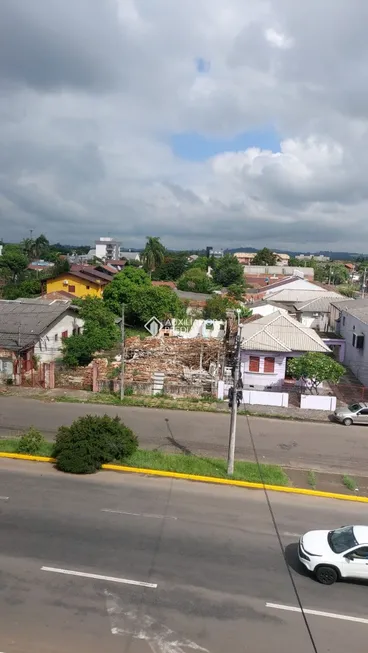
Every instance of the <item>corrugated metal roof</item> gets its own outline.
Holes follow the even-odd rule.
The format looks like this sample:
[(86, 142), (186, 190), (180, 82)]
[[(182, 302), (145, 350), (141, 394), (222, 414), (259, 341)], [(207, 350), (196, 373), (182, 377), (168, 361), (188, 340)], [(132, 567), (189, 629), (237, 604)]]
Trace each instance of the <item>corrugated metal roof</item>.
[(355, 317), (365, 324), (368, 324), (368, 299), (363, 299), (354, 299), (349, 301), (346, 299), (341, 302), (334, 302), (333, 305), (340, 310), (345, 311), (346, 313)]
[[(327, 291), (323, 289), (316, 288), (315, 290), (284, 289), (272, 294), (268, 299), (272, 300), (272, 302), (281, 302), (294, 303), (298, 302), (306, 304), (308, 302), (320, 297), (326, 296), (326, 294), (332, 294)], [(337, 292), (334, 297), (337, 298), (338, 294)]]
[(20, 350), (32, 345), (38, 340), (42, 333), (48, 329), (52, 323), (69, 310), (71, 310), (68, 304), (57, 302), (52, 303), (35, 301), (35, 303), (18, 301), (0, 300), (0, 347), (14, 350)]
[(341, 298), (341, 295), (338, 293), (324, 293), (323, 295), (311, 300), (302, 302), (295, 302), (294, 306), (298, 311), (315, 312), (315, 311), (322, 312), (328, 312), (330, 309), (331, 303)]
[(255, 351), (304, 352), (330, 352), (329, 348), (317, 334), (313, 329), (306, 327), (286, 314), (278, 312), (265, 316), (254, 322), (243, 326), (241, 332), (241, 345), (242, 349)]

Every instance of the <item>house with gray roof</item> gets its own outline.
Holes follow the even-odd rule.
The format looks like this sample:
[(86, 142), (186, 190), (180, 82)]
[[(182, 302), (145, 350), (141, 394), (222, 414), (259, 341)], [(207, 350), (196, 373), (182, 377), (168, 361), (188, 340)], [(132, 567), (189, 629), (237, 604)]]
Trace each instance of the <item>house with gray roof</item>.
[(249, 389), (263, 390), (269, 388), (282, 386), (287, 378), (287, 368), (288, 360), (302, 355), (309, 352), (331, 353), (331, 349), (312, 328), (303, 325), (283, 311), (277, 311), (245, 324), (241, 328), (241, 372), (244, 388)]
[(342, 295), (336, 292), (316, 288), (316, 290), (311, 291), (285, 290), (273, 295), (270, 299), (274, 305), (286, 309), (291, 316), (294, 317), (305, 326), (311, 327), (322, 333), (331, 331), (330, 318), (332, 307), (332, 303), (343, 299)]
[(26, 373), (34, 369), (36, 362), (49, 362), (61, 357), (63, 339), (75, 333), (79, 333), (83, 326), (83, 321), (79, 316), (78, 308), (72, 305), (70, 301), (50, 299), (48, 300), (0, 300), (0, 380), (13, 377), (14, 365), (18, 366), (18, 373)]
[(364, 386), (368, 386), (368, 299), (345, 299), (338, 302), (334, 302), (336, 331), (345, 342), (345, 350), (343, 362), (353, 373)]

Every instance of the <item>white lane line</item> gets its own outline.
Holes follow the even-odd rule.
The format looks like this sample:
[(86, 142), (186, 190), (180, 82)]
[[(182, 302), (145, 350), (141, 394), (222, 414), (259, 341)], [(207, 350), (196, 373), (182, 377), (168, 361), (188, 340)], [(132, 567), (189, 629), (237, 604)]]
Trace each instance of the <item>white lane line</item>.
[(9, 497), (4, 496), (0, 496), (0, 500), (7, 501), (9, 500)]
[(119, 514), (131, 516), (147, 518), (164, 519), (168, 519), (177, 520), (178, 518), (174, 516), (166, 515), (139, 513), (130, 512), (118, 510), (106, 509), (102, 509), (101, 511), (103, 512)]
[(157, 584), (138, 581), (127, 579), (94, 574), (64, 569), (63, 569), (44, 566), (40, 568), (43, 571), (61, 574), (87, 578), (106, 581), (111, 582), (126, 584), (151, 588), (157, 588)]
[[(314, 610), (310, 609), (304, 609), (305, 614), (324, 617), (334, 619), (348, 621), (357, 623), (368, 624), (368, 619), (359, 617), (355, 617), (346, 615), (327, 612)], [(281, 610), (299, 613), (301, 613), (301, 608), (297, 607), (271, 603), (266, 603), (266, 607)]]
[(298, 539), (301, 535), (300, 533), (290, 532), (286, 532), (288, 531), (284, 532), (283, 531), (282, 535), (288, 537), (298, 537)]

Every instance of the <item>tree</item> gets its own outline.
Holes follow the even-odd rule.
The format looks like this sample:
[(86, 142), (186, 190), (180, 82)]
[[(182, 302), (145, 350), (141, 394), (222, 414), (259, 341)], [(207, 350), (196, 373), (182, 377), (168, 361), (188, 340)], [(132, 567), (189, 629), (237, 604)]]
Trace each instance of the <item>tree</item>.
[(228, 288), (228, 296), (238, 301), (242, 301), (244, 297), (245, 289), (245, 283), (240, 283), (242, 284), (231, 284)]
[(19, 247), (12, 245), (4, 245), (3, 253), (0, 259), (0, 270), (2, 270), (3, 276), (14, 283), (23, 275), (28, 265), (28, 259), (20, 249)]
[(126, 266), (122, 271), (115, 275), (110, 283), (106, 287), (103, 294), (104, 301), (107, 307), (116, 315), (120, 315), (123, 302), (127, 307), (127, 315), (129, 315), (129, 310), (132, 299), (139, 288), (148, 288), (153, 285), (148, 275), (143, 269), (130, 266)]
[(345, 372), (345, 368), (343, 366), (328, 355), (316, 352), (310, 352), (299, 357), (293, 358), (288, 361), (288, 372), (294, 378), (302, 381), (305, 386), (310, 387), (311, 393), (314, 389), (318, 394), (318, 387), (322, 382), (327, 381), (331, 383), (337, 384)]
[(181, 276), (177, 284), (178, 289), (183, 291), (187, 291), (199, 293), (208, 293), (212, 291), (214, 286), (213, 282), (211, 278), (207, 276), (206, 272), (199, 268), (191, 268)]
[(193, 261), (190, 265), (190, 269), (194, 269), (198, 268), (202, 270), (207, 271), (209, 267), (214, 268), (215, 264), (215, 259), (213, 256), (209, 258), (206, 256), (199, 256), (198, 258)]
[(339, 285), (347, 282), (349, 278), (349, 273), (343, 264), (334, 264), (329, 266), (329, 272), (328, 277), (334, 285)]
[(28, 260), (31, 260), (35, 258), (35, 243), (34, 239), (30, 238), (25, 238), (21, 243), (21, 248)]
[(70, 265), (69, 261), (65, 258), (58, 257), (56, 261), (54, 266), (48, 270), (46, 270), (46, 273), (48, 277), (54, 278), (62, 274), (66, 273), (70, 271)]
[(258, 251), (252, 262), (252, 265), (261, 265), (272, 266), (276, 265), (276, 255), (268, 248), (265, 247), (259, 251)]
[(63, 359), (66, 364), (72, 367), (79, 365), (86, 365), (90, 363), (96, 351), (110, 349), (118, 342), (120, 333), (118, 327), (115, 322), (115, 316), (100, 298), (86, 297), (85, 299), (76, 301), (80, 308), (79, 316), (84, 320), (84, 327), (82, 333), (73, 335), (63, 341)]
[(176, 294), (172, 289), (165, 286), (138, 287), (130, 299), (129, 310), (130, 319), (134, 324), (143, 325), (153, 317), (161, 321), (171, 317), (185, 317), (185, 307)]
[(27, 279), (23, 281), (15, 284), (11, 283), (6, 285), (2, 290), (2, 298), (9, 300), (14, 300), (20, 298), (28, 298), (35, 297), (40, 295), (42, 291), (41, 285), (41, 281), (37, 279)]
[(357, 294), (357, 289), (353, 287), (355, 286), (350, 285), (346, 286), (338, 286), (337, 291), (342, 295), (351, 298), (355, 298)]
[(220, 320), (225, 320), (227, 311), (231, 309), (240, 309), (240, 317), (244, 318), (248, 317), (252, 314), (250, 309), (244, 306), (227, 295), (223, 296), (219, 295), (215, 295), (210, 299), (208, 299), (204, 308), (203, 315), (205, 319)]
[(244, 269), (235, 256), (231, 254), (225, 254), (221, 259), (216, 260), (213, 273), (213, 280), (217, 285), (227, 287), (233, 285), (240, 285), (244, 284)]
[(179, 255), (173, 254), (164, 257), (163, 263), (152, 273), (152, 278), (156, 280), (167, 281), (175, 281), (181, 277), (188, 268), (189, 266), (188, 260), (186, 256), (182, 254)]
[(44, 234), (40, 234), (36, 239), (34, 243), (34, 249), (36, 258), (48, 259), (50, 249), (50, 245), (48, 240)]
[(163, 263), (166, 250), (161, 242), (159, 237), (147, 237), (147, 242), (145, 248), (142, 253), (142, 259), (146, 270), (151, 273), (158, 267)]

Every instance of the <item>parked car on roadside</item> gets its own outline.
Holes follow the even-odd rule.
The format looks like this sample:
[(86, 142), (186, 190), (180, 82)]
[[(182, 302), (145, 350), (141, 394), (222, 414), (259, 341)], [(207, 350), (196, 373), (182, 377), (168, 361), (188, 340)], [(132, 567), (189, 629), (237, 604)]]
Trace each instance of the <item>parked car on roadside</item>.
[(368, 402), (359, 402), (346, 407), (347, 408), (341, 408), (336, 410), (333, 415), (335, 420), (347, 426), (354, 424), (368, 424)]

